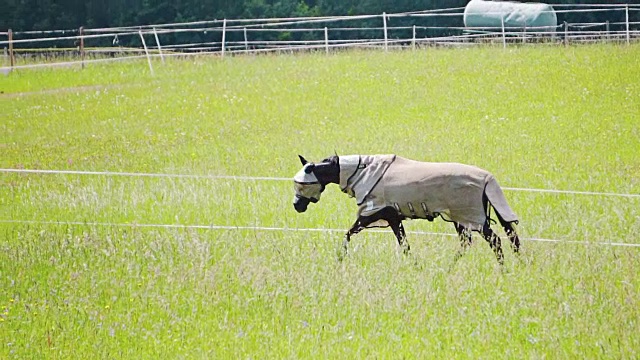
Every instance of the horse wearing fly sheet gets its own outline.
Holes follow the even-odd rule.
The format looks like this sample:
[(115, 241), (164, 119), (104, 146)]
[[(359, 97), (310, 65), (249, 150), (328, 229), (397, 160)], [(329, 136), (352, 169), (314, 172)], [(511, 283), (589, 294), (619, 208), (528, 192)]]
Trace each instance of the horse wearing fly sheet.
[(455, 163), (434, 163), (414, 161), (394, 155), (359, 155), (339, 156), (335, 155), (325, 159), (318, 163), (311, 163), (299, 155), (303, 168), (294, 176), (295, 192), (294, 207), (299, 212), (305, 212), (309, 202), (317, 203), (327, 184), (334, 183), (339, 185), (342, 191), (355, 198), (359, 207), (357, 220), (347, 232), (343, 244), (343, 252), (346, 253), (351, 236), (367, 228), (390, 226), (405, 254), (410, 251), (402, 221), (406, 219), (425, 219), (432, 221), (438, 217), (453, 223), (460, 239), (462, 248), (456, 255), (457, 260), (471, 244), (471, 231), (480, 232), (493, 250), (499, 263), (504, 263), (500, 237), (491, 229), (490, 209), (493, 208), (510, 241), (514, 253), (519, 251), (520, 242), (514, 225), (518, 223), (518, 218), (509, 206), (500, 187), (492, 174), (477, 167)]

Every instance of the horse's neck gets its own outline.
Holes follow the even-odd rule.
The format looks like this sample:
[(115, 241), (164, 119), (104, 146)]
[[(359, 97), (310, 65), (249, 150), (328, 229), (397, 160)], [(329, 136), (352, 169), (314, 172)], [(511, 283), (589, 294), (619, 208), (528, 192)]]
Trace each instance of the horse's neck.
[(314, 172), (320, 183), (324, 185), (331, 184), (329, 183), (339, 184), (340, 178), (340, 169), (338, 165), (334, 165), (329, 166), (325, 167), (322, 167), (322, 170)]

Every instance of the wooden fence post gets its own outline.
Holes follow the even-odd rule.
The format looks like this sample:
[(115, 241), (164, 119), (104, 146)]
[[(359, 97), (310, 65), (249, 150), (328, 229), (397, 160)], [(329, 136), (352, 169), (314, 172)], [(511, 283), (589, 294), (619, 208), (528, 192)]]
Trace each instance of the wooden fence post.
[(412, 50), (415, 50), (416, 46), (416, 27), (417, 26), (413, 25), (412, 30)]
[(161, 49), (161, 45), (159, 41), (159, 39), (156, 28), (154, 27), (153, 26), (153, 31), (155, 39), (155, 40), (162, 63), (164, 63), (164, 57)]
[(225, 55), (225, 51), (226, 33), (226, 19), (227, 18), (223, 19), (223, 23), (222, 38), (222, 42), (221, 55), (223, 59)]
[(568, 24), (565, 20), (564, 23), (564, 46), (568, 46), (569, 41), (568, 36)]
[(248, 46), (248, 42), (247, 29), (245, 26), (243, 29), (244, 36), (244, 40), (245, 50), (247, 52), (249, 51)]
[(15, 59), (13, 47), (13, 34), (12, 29), (9, 29), (8, 32), (9, 55), (10, 61), (10, 66), (13, 70), (13, 68), (15, 64)]
[(503, 48), (507, 49), (505, 48), (507, 47), (506, 40), (505, 26), (504, 21), (504, 16), (502, 16), (501, 19), (501, 26), (502, 34)]
[(628, 46), (630, 43), (630, 31), (629, 12), (629, 5), (627, 4), (625, 8), (626, 20), (626, 42)]
[(85, 62), (84, 64), (85, 58), (84, 39), (83, 35), (84, 33), (84, 28), (82, 25), (79, 29), (79, 33), (80, 39), (79, 47), (81, 60), (81, 68), (84, 69), (85, 67)]
[(384, 39), (384, 48), (385, 52), (388, 51), (388, 42), (387, 23), (387, 19), (386, 12), (383, 12), (382, 16), (383, 18)]
[(325, 44), (325, 50), (326, 54), (329, 54), (329, 48), (328, 31), (328, 27), (326, 27), (324, 28)]
[(151, 58), (145, 41), (144, 38), (143, 34), (141, 30), (139, 30), (139, 35), (141, 39), (142, 44), (145, 52), (150, 70), (151, 75), (154, 76), (154, 72), (153, 67), (151, 62)]

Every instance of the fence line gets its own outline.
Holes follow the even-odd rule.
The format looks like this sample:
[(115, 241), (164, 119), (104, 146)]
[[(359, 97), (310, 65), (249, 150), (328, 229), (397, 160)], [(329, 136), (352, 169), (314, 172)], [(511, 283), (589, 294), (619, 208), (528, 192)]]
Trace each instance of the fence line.
[[(246, 176), (224, 175), (208, 175), (186, 174), (148, 173), (126, 172), (76, 171), (78, 170), (49, 170), (27, 169), (0, 169), (0, 173), (36, 174), (59, 175), (77, 175), (100, 176), (125, 177), (171, 178), (198, 179), (213, 179), (243, 181), (292, 181), (293, 178), (283, 177)], [(581, 195), (596, 196), (634, 198), (640, 198), (640, 194), (635, 194), (604, 192), (576, 191), (572, 190), (544, 189), (509, 187), (503, 187), (504, 190), (522, 192), (546, 193), (555, 194)]]
[[(487, 31), (481, 34), (476, 34), (453, 36), (389, 40), (385, 43), (384, 39), (366, 39), (332, 40), (323, 41), (331, 48), (366, 47), (381, 47), (387, 44), (398, 44), (403, 48), (411, 44), (471, 46), (481, 44), (467, 42), (474, 39), (496, 41), (491, 35), (498, 37), (499, 33)], [(324, 45), (312, 46), (278, 46), (278, 41), (249, 41), (241, 42), (237, 41), (233, 43), (246, 45), (243, 50), (228, 51), (228, 53), (235, 54), (275, 52), (322, 49)], [(99, 59), (89, 59), (82, 61), (74, 61), (52, 62), (21, 65), (16, 65), (0, 67), (1, 71), (9, 71), (13, 69), (23, 69), (49, 67), (63, 67), (81, 64), (104, 63), (161, 56), (154, 53), (147, 56), (110, 57)], [(588, 33), (582, 32), (564, 32), (574, 40), (581, 42), (610, 41), (624, 41), (625, 31), (610, 31), (606, 33), (592, 31)], [(183, 57), (205, 55), (220, 55), (219, 47), (205, 47), (205, 48), (189, 46), (194, 44), (184, 45), (166, 45), (162, 48), (179, 49), (179, 46), (184, 46), (182, 50), (188, 50), (192, 52), (184, 52), (163, 55)], [(106, 47), (85, 50), (90, 53), (121, 54), (128, 52), (144, 52), (142, 48), (124, 48)], [(507, 36), (514, 39), (518, 37), (532, 37), (536, 33), (530, 32), (525, 35), (521, 32), (504, 32), (503, 37)], [(272, 47), (247, 49), (247, 45), (262, 45), (266, 46), (273, 45)], [(21, 49), (20, 52), (42, 52), (42, 50), (32, 49)], [(424, 27), (424, 29), (442, 29), (447, 27)], [(632, 31), (633, 36), (639, 36), (640, 32)], [(62, 49), (56, 48), (52, 50), (61, 53)], [(69, 48), (73, 51), (77, 51), (77, 48)], [(222, 44), (219, 42), (212, 42), (212, 44)], [(289, 30), (283, 28), (283, 33)], [(293, 42), (284, 42), (289, 45)], [(15, 55), (10, 58), (15, 60)]]
[[(138, 59), (144, 59), (148, 57), (145, 55), (138, 55), (136, 56), (119, 57), (113, 58), (98, 59), (71, 61), (66, 62), (46, 63), (41, 63), (25, 65), (18, 65), (11, 67), (14, 69), (28, 69), (32, 68), (55, 67), (65, 67), (69, 66), (86, 64), (95, 63), (104, 63), (122, 61)], [(0, 67), (0, 70), (7, 69), (12, 69), (7, 67)], [(139, 51), (143, 51), (141, 48)]]
[[(275, 25), (282, 25), (286, 22), (296, 21), (292, 24), (327, 21), (328, 22), (346, 20), (359, 20), (378, 17), (381, 15), (348, 15), (346, 16), (331, 16), (309, 17), (293, 17), (271, 18), (245, 19), (227, 19), (228, 22), (245, 23), (255, 22), (266, 23), (275, 23)], [(136, 31), (140, 29), (150, 29), (154, 27), (178, 27), (221, 23), (225, 20), (208, 20), (204, 21), (186, 22), (179, 23), (157, 24), (138, 26), (131, 26), (107, 28), (88, 29), (87, 31), (98, 32), (117, 30)], [(410, 16), (415, 14), (430, 13), (436, 13), (450, 11), (454, 11), (464, 9), (464, 7), (459, 7), (455, 8), (451, 8), (427, 10), (411, 12), (405, 12), (386, 15), (390, 17), (395, 16)], [(252, 26), (258, 26), (271, 25), (273, 24), (255, 24)]]
[[(465, 7), (387, 14), (344, 16), (266, 18), (258, 19), (227, 19), (151, 25), (88, 29), (31, 31), (0, 33), (7, 35), (8, 40), (1, 40), (0, 45), (8, 44), (12, 69), (48, 66), (59, 66), (92, 63), (95, 59), (77, 62), (71, 61), (36, 66), (28, 65), (16, 65), (14, 59), (15, 52), (29, 52), (22, 49), (15, 49), (13, 45), (20, 44), (46, 42), (75, 41), (82, 45), (88, 40), (113, 37), (113, 47), (104, 47), (103, 56), (116, 56), (112, 60), (122, 60), (120, 47), (115, 47), (118, 43), (118, 37), (136, 37), (141, 34), (139, 41), (143, 48), (144, 35), (154, 36), (158, 52), (163, 53), (157, 35), (168, 34), (211, 32), (222, 33), (222, 41), (193, 43), (167, 43), (163, 47), (180, 51), (196, 52), (205, 50), (199, 54), (224, 54), (228, 44), (237, 46), (236, 53), (275, 51), (311, 50), (324, 48), (328, 51), (332, 47), (367, 46), (387, 49), (390, 45), (415, 48), (416, 44), (468, 45), (489, 42), (499, 43), (495, 36), (502, 34), (502, 46), (507, 47), (507, 37), (518, 43), (526, 43), (528, 39), (540, 38), (547, 42), (554, 41), (559, 44), (568, 45), (570, 41), (588, 42), (593, 41), (627, 41), (640, 38), (640, 31), (629, 28), (640, 23), (630, 21), (629, 12), (640, 12), (640, 5), (630, 4), (559, 4), (554, 6), (563, 8), (555, 13), (612, 12), (625, 11), (625, 22), (607, 22), (606, 33), (569, 31), (569, 27), (580, 29), (597, 24), (563, 24), (553, 27), (499, 27), (473, 28), (457, 26), (387, 26), (387, 19), (419, 17), (463, 17)], [(265, 32), (266, 31), (286, 33), (303, 32), (324, 33), (324, 39), (316, 38), (318, 46), (304, 46), (281, 39), (274, 41), (248, 41), (247, 32)], [(299, 25), (363, 20), (366, 19), (380, 19), (380, 27), (314, 27), (300, 28)], [(457, 35), (433, 37), (416, 37), (415, 29), (424, 30), (446, 29), (463, 33)], [(366, 31), (370, 33), (363, 39), (330, 39), (329, 32)], [(235, 40), (225, 41), (225, 35), (234, 32), (244, 32), (244, 42)], [(63, 35), (61, 36), (50, 36), (32, 39), (16, 39), (15, 35)], [(372, 32), (383, 31), (382, 40), (368, 38)], [(194, 45), (201, 43), (220, 46), (202, 48)], [(83, 58), (86, 52), (83, 46), (79, 46), (79, 56)], [(610, 31), (610, 26), (624, 27), (626, 29)], [(393, 36), (389, 33), (404, 31), (403, 36)], [(406, 36), (413, 29), (413, 38), (401, 38)], [(149, 52), (148, 61), (156, 53)], [(565, 41), (556, 41), (563, 36)], [(285, 26), (296, 26), (293, 28), (282, 28)], [(138, 57), (124, 57), (129, 60)], [(10, 67), (2, 67), (3, 72)], [(65, 36), (68, 32), (74, 36)], [(563, 27), (565, 31), (557, 31)], [(135, 40), (129, 38), (130, 43)]]
[[(254, 28), (249, 27), (241, 28), (227, 26), (225, 30), (223, 27), (209, 28), (181, 29), (160, 29), (155, 31), (151, 30), (142, 31), (142, 35), (154, 35), (187, 33), (212, 32), (241, 32), (246, 30), (248, 32), (323, 32), (325, 28), (292, 28), (276, 29)], [(88, 39), (110, 38), (139, 35), (140, 30), (133, 31), (104, 33), (91, 35), (78, 35), (55, 37), (49, 37), (30, 39), (22, 39), (4, 40), (0, 41), (0, 45), (30, 43)], [(514, 36), (522, 36), (522, 31), (515, 31), (523, 28), (516, 26), (492, 27), (437, 26), (415, 26), (416, 29), (445, 29), (465, 31), (483, 30), (485, 33), (500, 34), (502, 29), (509, 30), (505, 35)], [(328, 28), (329, 31), (384, 31), (385, 27), (342, 27), (340, 28)], [(562, 28), (566, 25), (561, 24), (554, 26), (548, 26), (528, 27), (526, 28), (530, 35), (538, 30), (547, 33), (545, 30)], [(588, 26), (606, 25), (608, 23), (567, 23), (566, 26), (577, 28)], [(394, 27), (388, 26), (386, 30), (409, 30), (413, 28), (412, 26), (398, 26)], [(623, 25), (628, 24), (625, 22), (609, 22), (608, 25)], [(370, 39), (348, 39), (353, 42), (357, 40), (366, 41)], [(625, 31), (609, 31), (609, 33), (622, 33)], [(638, 25), (640, 22), (630, 22), (629, 25)], [(435, 38), (423, 38), (419, 40), (427, 41)], [(85, 29), (84, 32), (88, 33), (90, 29)], [(405, 41), (408, 39), (397, 39), (401, 41)], [(18, 32), (13, 32), (14, 36)], [(552, 33), (558, 35), (561, 33)]]
[[(90, 222), (66, 221), (9, 220), (0, 219), (0, 223), (7, 224), (22, 224), (45, 225), (68, 226), (120, 227), (135, 228), (187, 229), (200, 230), (236, 230), (287, 232), (306, 232), (329, 233), (344, 233), (345, 229), (323, 228), (301, 228), (279, 227), (243, 226), (217, 225), (193, 225), (171, 224), (146, 224), (124, 223)], [(597, 241), (593, 242), (587, 241), (538, 238), (519, 238), (523, 241), (552, 243), (576, 244), (606, 246), (627, 247), (640, 248), (640, 244), (636, 243), (625, 243), (606, 241)], [(452, 233), (444, 233), (420, 231), (406, 231), (406, 234), (456, 237), (459, 235)], [(378, 233), (385, 232), (385, 230), (380, 230), (372, 229), (368, 232), (374, 232)]]
[[(139, 31), (148, 34), (156, 28), (158, 34), (176, 33), (185, 32), (222, 31), (224, 26), (200, 28), (174, 29), (162, 29), (167, 27), (191, 24), (204, 24), (223, 23), (224, 20), (207, 21), (188, 23), (163, 24), (139, 26), (92, 29), (84, 29), (85, 34), (96, 33), (92, 35), (78, 35), (29, 39), (13, 40), (13, 43), (40, 42), (49, 41), (74, 40), (82, 37), (86, 39), (105, 37), (111, 37), (117, 35), (137, 35)], [(231, 31), (235, 30), (252, 29), (256, 31), (269, 31), (264, 27), (273, 26), (311, 24), (321, 22), (337, 22), (347, 20), (359, 20), (383, 17), (387, 18), (412, 16), (416, 17), (439, 16), (463, 16), (463, 13), (454, 13), (450, 14), (444, 13), (429, 14), (421, 13), (400, 13), (396, 14), (370, 15), (332, 17), (306, 18), (286, 18), (289, 22), (258, 23), (258, 24), (227, 26), (226, 30)], [(69, 33), (78, 34), (78, 30), (46, 30), (44, 31), (14, 31), (13, 35), (46, 34)], [(283, 19), (226, 19), (227, 22), (248, 22), (275, 21)], [(429, 28), (440, 29), (465, 30), (475, 28), (460, 26), (427, 27)], [(324, 28), (311, 28), (307, 29), (293, 28), (291, 29), (280, 29), (280, 31), (319, 31)], [(328, 28), (341, 31), (346, 29), (369, 30), (383, 29), (382, 27), (370, 27), (366, 28)], [(595, 12), (598, 10), (559, 10), (555, 12)], [(625, 10), (625, 8), (613, 8), (605, 11), (618, 11)], [(535, 29), (544, 29), (549, 27), (527, 27), (528, 30)], [(514, 27), (505, 27), (505, 29), (523, 29), (515, 25)], [(407, 27), (399, 27), (395, 28), (389, 27), (389, 29), (402, 29)], [(0, 41), (0, 45), (9, 43), (7, 41)], [(626, 24), (626, 22), (610, 23), (613, 24)], [(634, 10), (640, 11), (640, 8), (628, 8)], [(483, 27), (479, 29), (492, 29), (489, 27)], [(501, 27), (494, 27), (494, 31)], [(487, 12), (488, 16), (493, 13)], [(498, 15), (502, 13), (494, 13)]]
[[(556, 13), (585, 13), (604, 12), (617, 11), (621, 11), (627, 9), (623, 6), (621, 7), (613, 7), (605, 9), (575, 9), (559, 10), (555, 10)], [(620, 6), (620, 4), (616, 4), (618, 5), (612, 5), (615, 6)]]
[[(137, 26), (129, 26), (102, 28), (86, 29), (85, 32), (99, 32), (123, 30), (128, 31), (135, 31), (160, 27), (169, 27), (190, 26), (211, 24), (222, 23), (223, 20), (216, 20), (208, 20), (188, 22), (157, 24), (152, 24)], [(244, 19), (229, 19), (226, 21), (240, 22), (276, 22), (298, 20), (296, 21), (331, 19), (358, 19), (364, 16), (376, 17), (381, 15), (354, 15), (352, 16), (335, 16), (313, 17), (294, 17), (272, 18)], [(555, 8), (561, 7), (568, 8), (587, 8), (585, 9), (563, 10), (555, 10), (556, 12), (579, 11), (595, 11), (589, 8), (596, 8), (600, 7), (605, 8), (624, 9), (622, 4), (605, 4), (549, 4)], [(448, 8), (427, 10), (411, 12), (406, 12), (387, 14), (388, 17), (417, 16), (424, 14), (434, 14), (445, 13), (451, 11), (464, 10), (466, 7), (457, 7), (453, 8)], [(25, 31), (14, 32), (17, 34), (43, 34), (73, 32), (78, 32), (74, 29), (60, 29), (58, 30), (47, 30)], [(629, 4), (629, 10), (640, 11), (636, 4)], [(460, 15), (463, 13), (447, 14), (448, 15)], [(6, 32), (0, 32), (1, 35), (6, 35)], [(602, 9), (609, 11), (612, 9)]]
[(214, 179), (229, 180), (252, 181), (292, 181), (292, 178), (276, 177), (232, 176), (234, 175), (204, 175), (182, 174), (152, 173), (122, 172), (79, 171), (71, 170), (46, 170), (24, 169), (0, 169), (0, 172), (7, 173), (21, 173), (44, 174), (77, 175), (94, 175), (103, 176), (126, 177), (140, 177), (163, 178), (176, 178), (199, 179)]

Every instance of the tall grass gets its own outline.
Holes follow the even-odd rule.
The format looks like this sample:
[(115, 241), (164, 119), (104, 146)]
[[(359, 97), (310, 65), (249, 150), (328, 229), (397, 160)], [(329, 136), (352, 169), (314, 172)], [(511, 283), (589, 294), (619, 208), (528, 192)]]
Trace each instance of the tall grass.
[[(412, 252), (408, 259), (400, 255), (391, 232), (364, 232), (353, 239), (350, 257), (339, 263), (334, 255), (342, 234), (334, 232), (194, 229), (135, 226), (153, 224), (209, 225), (347, 229), (356, 213), (353, 201), (329, 186), (321, 201), (301, 216), (291, 209), (292, 184), (279, 181), (16, 174), (0, 175), (0, 358), (345, 358), (630, 358), (640, 346), (637, 334), (639, 311), (638, 248), (602, 245), (602, 243), (639, 243), (639, 198), (506, 191), (507, 198), (521, 219), (522, 236), (579, 241), (563, 243), (525, 242), (520, 257), (507, 252), (505, 266), (498, 266), (488, 246), (480, 239), (457, 264), (452, 259), (459, 246), (454, 237), (410, 233)], [(494, 173), (503, 186), (639, 194), (640, 138), (637, 121), (640, 98), (639, 47), (595, 46), (570, 48), (444, 49), (409, 52), (346, 52), (328, 56), (317, 54), (177, 60), (156, 64), (156, 76), (151, 76), (144, 62), (91, 66), (84, 70), (64, 69), (15, 72), (0, 79), (1, 168), (24, 168), (289, 177), (299, 168), (297, 153), (316, 160), (334, 153), (392, 153), (426, 161), (456, 161), (478, 165)], [(407, 222), (407, 230), (453, 233), (450, 223)]]

